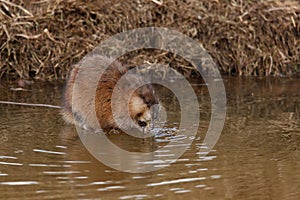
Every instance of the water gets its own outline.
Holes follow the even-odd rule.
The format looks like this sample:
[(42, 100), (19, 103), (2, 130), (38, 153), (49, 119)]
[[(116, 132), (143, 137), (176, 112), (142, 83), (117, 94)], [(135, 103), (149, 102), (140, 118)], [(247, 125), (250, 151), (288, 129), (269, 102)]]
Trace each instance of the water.
[[(108, 167), (97, 160), (86, 150), (78, 136), (74, 127), (65, 125), (59, 114), (59, 109), (51, 108), (0, 104), (0, 199), (300, 199), (300, 79), (294, 78), (224, 78), (228, 101), (226, 122), (222, 134), (213, 150), (204, 158), (199, 158), (199, 149), (203, 148), (202, 142), (208, 127), (210, 116), (210, 100), (206, 87), (200, 84), (193, 85), (199, 99), (200, 109), (200, 126), (197, 136), (190, 139), (192, 143), (185, 153), (174, 163), (169, 166), (156, 171), (144, 173), (127, 173)], [(155, 140), (148, 139), (144, 140), (134, 138), (124, 135), (113, 135), (108, 138), (122, 148), (136, 152), (150, 152), (163, 146), (170, 140), (182, 140), (185, 132), (178, 131), (179, 116), (178, 109), (178, 103), (168, 91), (164, 91), (161, 99), (166, 106), (169, 115), (165, 129), (158, 133)], [(4, 82), (0, 82), (0, 100), (7, 101), (60, 105), (62, 84), (36, 83), (21, 90), (10, 89), (18, 86)], [(161, 151), (153, 162), (160, 166), (162, 158), (171, 152)]]

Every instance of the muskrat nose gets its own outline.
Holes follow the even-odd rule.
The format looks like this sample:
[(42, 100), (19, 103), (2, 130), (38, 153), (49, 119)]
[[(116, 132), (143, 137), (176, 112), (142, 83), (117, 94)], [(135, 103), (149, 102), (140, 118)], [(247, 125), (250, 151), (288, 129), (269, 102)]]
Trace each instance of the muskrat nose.
[(139, 120), (138, 122), (139, 126), (143, 127), (143, 128), (147, 126), (147, 123), (145, 121), (141, 121)]

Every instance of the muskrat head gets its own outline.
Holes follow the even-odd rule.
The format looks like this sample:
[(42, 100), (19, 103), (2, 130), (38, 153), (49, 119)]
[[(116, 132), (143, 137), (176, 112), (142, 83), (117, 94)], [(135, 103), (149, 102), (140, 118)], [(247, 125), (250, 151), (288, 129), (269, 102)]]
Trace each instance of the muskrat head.
[(138, 128), (144, 132), (149, 132), (153, 126), (153, 121), (157, 118), (159, 109), (159, 102), (152, 85), (148, 84), (145, 85), (135, 90), (130, 99), (129, 104), (129, 108), (130, 116)]

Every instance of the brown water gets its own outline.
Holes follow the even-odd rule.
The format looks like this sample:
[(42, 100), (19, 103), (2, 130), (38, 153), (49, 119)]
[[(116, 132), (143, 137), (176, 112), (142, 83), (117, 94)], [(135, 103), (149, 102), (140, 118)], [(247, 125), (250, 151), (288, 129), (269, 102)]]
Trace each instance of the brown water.
[[(300, 199), (300, 79), (294, 78), (273, 78), (269, 79), (249, 78), (224, 78), (228, 101), (226, 122), (222, 134), (213, 150), (204, 159), (199, 157), (198, 153), (208, 126), (210, 114), (210, 100), (205, 86), (195, 84), (194, 88), (199, 98), (201, 116), (198, 134), (189, 148), (177, 161), (170, 166), (156, 171), (145, 173), (131, 173), (121, 172), (106, 166), (89, 154), (78, 137), (75, 128), (64, 125), (59, 113), (59, 109), (51, 108), (23, 106), (0, 104), (0, 199)], [(21, 91), (11, 90), (17, 85), (0, 82), (0, 100), (20, 102), (60, 105), (62, 84), (38, 83), (28, 87)], [(166, 104), (169, 115), (166, 131), (157, 135), (155, 140), (135, 140), (126, 135), (118, 136), (114, 135), (110, 139), (121, 146), (133, 147), (135, 151), (149, 151), (154, 146), (161, 146), (170, 138), (174, 138), (173, 132), (178, 126), (179, 117), (177, 104), (173, 97), (165, 91), (160, 99)]]

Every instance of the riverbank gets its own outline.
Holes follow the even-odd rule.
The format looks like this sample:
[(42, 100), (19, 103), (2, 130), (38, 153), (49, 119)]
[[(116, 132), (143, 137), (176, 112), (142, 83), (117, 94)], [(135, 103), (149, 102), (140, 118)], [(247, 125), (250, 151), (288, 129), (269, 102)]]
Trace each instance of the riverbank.
[[(165, 27), (179, 31), (198, 41), (210, 54), (222, 73), (228, 75), (239, 75), (270, 76), (292, 75), (300, 72), (300, 3), (292, 0), (282, 2), (277, 0), (265, 1), (214, 1), (206, 0), (199, 2), (194, 1), (164, 0), (134, 1), (126, 0), (121, 3), (117, 1), (91, 1), (75, 0), (58, 1), (54, 0), (40, 1), (30, 1), (26, 0), (16, 1), (0, 0), (0, 77), (7, 77), (27, 79), (41, 79), (46, 80), (65, 79), (72, 65), (76, 63), (86, 54), (108, 37), (126, 30), (130, 30), (135, 28), (152, 26)], [(188, 77), (194, 73), (189, 64), (170, 54), (159, 53), (139, 52), (143, 54), (136, 57), (134, 64), (139, 64), (145, 61), (154, 62), (158, 61), (170, 64)]]

